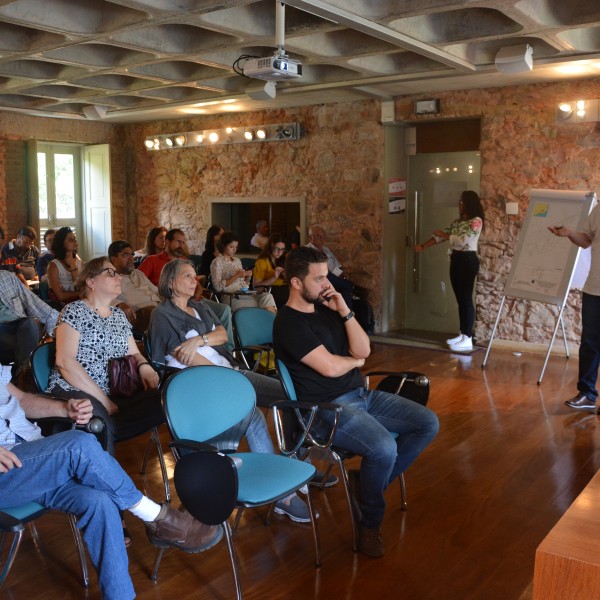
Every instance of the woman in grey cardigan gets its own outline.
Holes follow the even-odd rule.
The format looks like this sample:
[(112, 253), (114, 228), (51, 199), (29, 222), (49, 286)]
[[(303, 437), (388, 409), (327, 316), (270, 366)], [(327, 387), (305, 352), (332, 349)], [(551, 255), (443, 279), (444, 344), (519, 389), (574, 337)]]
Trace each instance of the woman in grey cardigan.
[[(279, 381), (239, 367), (224, 346), (227, 340), (227, 334), (212, 310), (205, 303), (192, 300), (197, 284), (195, 269), (190, 261), (175, 259), (165, 265), (161, 273), (158, 288), (159, 293), (165, 300), (152, 312), (148, 333), (150, 337), (152, 361), (172, 367), (185, 368), (189, 366), (216, 365), (239, 370), (253, 385), (259, 406), (269, 407), (272, 403), (286, 400), (284, 392)], [(246, 432), (246, 438), (251, 452), (274, 453), (274, 448), (268, 432), (264, 416), (260, 410), (256, 410)], [(307, 506), (295, 493), (294, 494), (277, 502), (275, 509), (277, 513), (286, 515), (296, 522), (311, 522)]]

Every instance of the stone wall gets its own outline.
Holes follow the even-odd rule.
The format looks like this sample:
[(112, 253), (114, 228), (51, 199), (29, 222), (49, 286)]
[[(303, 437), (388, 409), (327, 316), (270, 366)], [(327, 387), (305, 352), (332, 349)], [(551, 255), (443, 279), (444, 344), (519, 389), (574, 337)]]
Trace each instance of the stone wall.
[[(135, 165), (131, 168), (136, 180), (129, 187), (131, 204), (137, 203), (137, 245), (141, 244), (148, 230), (157, 224), (184, 229), (193, 252), (201, 252), (210, 220), (208, 199), (212, 197), (306, 197), (308, 225), (321, 223), (329, 235), (328, 243), (356, 282), (371, 289), (373, 304), (379, 309), (381, 302), (381, 248), (383, 172), (383, 130), (379, 123), (379, 103), (371, 101), (336, 105), (321, 105), (295, 109), (209, 117), (130, 126), (128, 130), (128, 146), (135, 155)], [(146, 136), (161, 133), (276, 123), (298, 121), (306, 128), (306, 136), (298, 141), (213, 146), (148, 152), (143, 143)]]
[[(419, 96), (407, 96), (396, 101), (396, 119), (410, 121), (435, 118), (482, 117), (481, 154), (481, 194), (487, 220), (480, 246), (481, 268), (477, 288), (477, 319), (475, 336), (481, 341), (489, 340), (498, 309), (504, 285), (514, 254), (519, 233), (525, 219), (528, 200), (528, 190), (532, 188), (600, 191), (600, 127), (598, 123), (556, 124), (556, 108), (559, 101), (600, 98), (600, 80), (579, 81), (440, 93), (441, 115), (413, 118), (413, 102)], [(508, 340), (547, 344), (558, 312), (556, 308), (535, 302), (519, 300), (511, 302), (500, 323), (497, 337)], [(580, 334), (580, 291), (571, 291), (565, 316), (567, 334), (570, 341), (577, 342)], [(519, 205), (519, 216), (507, 216), (504, 212), (504, 201), (516, 201)]]

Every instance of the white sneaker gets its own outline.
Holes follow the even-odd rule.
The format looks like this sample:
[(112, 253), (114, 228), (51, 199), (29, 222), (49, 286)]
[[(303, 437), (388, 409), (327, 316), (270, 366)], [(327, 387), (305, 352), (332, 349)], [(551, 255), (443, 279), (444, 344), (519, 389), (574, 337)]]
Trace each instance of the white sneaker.
[(473, 345), (471, 337), (463, 336), (462, 340), (454, 344), (450, 344), (450, 350), (455, 351), (469, 351), (473, 350)]
[(464, 335), (463, 334), (459, 334), (459, 335), (453, 338), (447, 339), (446, 342), (448, 345), (452, 345), (457, 343), (461, 341), (464, 337)]

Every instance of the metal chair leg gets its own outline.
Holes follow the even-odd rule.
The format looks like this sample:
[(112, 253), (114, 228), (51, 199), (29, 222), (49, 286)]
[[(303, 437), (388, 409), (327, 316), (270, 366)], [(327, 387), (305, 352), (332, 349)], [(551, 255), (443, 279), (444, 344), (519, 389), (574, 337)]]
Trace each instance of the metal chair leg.
[(166, 550), (166, 548), (159, 548), (158, 551), (155, 561), (152, 573), (150, 577), (152, 581), (156, 583), (158, 574), (159, 567), (164, 554)]
[(82, 541), (81, 533), (76, 524), (78, 519), (72, 514), (68, 515), (72, 531), (75, 541), (79, 557), (82, 575), (83, 585), (87, 589), (89, 586), (89, 577), (88, 568), (83, 540)]
[(318, 530), (317, 520), (315, 517), (310, 488), (309, 488), (306, 495), (309, 511), (311, 522), (313, 537), (315, 548), (315, 563), (316, 567), (321, 567), (320, 544), (320, 540)]
[(159, 463), (161, 470), (165, 495), (165, 501), (169, 504), (171, 499), (169, 481), (165, 462), (157, 426), (151, 430), (145, 452), (141, 469), (141, 474), (145, 476), (150, 452), (152, 445), (156, 447)]
[(237, 600), (242, 600), (242, 594), (241, 585), (233, 541), (233, 534), (230, 526), (228, 522), (222, 524), (225, 534), (226, 541), (229, 553), (236, 591), (236, 596)]
[(402, 512), (407, 510), (406, 489), (404, 474), (405, 473), (401, 473), (398, 479), (399, 479), (401, 494), (401, 508)]
[(354, 552), (357, 552), (357, 539), (358, 535), (356, 526), (357, 516), (354, 511), (352, 497), (351, 498), (348, 476), (343, 460), (339, 457), (335, 455), (335, 459), (339, 467), (343, 485), (351, 522), (352, 538), (353, 543), (352, 546)]
[(23, 534), (24, 529), (20, 529), (14, 536), (6, 561), (2, 570), (0, 573), (0, 587), (2, 586), (11, 568), (15, 558), (21, 542)]

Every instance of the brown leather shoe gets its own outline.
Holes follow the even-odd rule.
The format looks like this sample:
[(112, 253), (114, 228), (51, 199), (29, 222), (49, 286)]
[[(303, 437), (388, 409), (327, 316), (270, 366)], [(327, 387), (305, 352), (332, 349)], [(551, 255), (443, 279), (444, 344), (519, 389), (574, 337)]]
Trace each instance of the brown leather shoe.
[(367, 555), (374, 558), (382, 557), (385, 553), (385, 549), (380, 529), (379, 528), (373, 529), (361, 525), (359, 528), (358, 550)]
[(181, 512), (163, 503), (158, 517), (153, 522), (145, 522), (146, 532), (151, 543), (158, 548), (176, 547), (190, 553), (195, 553), (204, 551), (218, 543), (222, 537), (223, 533), (221, 526), (212, 526), (204, 524), (196, 520), (188, 512)]

